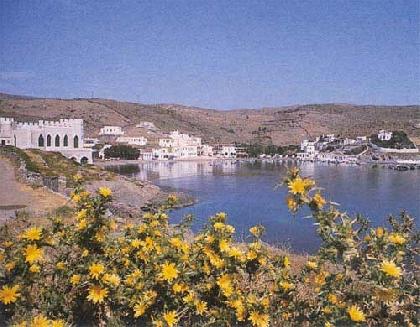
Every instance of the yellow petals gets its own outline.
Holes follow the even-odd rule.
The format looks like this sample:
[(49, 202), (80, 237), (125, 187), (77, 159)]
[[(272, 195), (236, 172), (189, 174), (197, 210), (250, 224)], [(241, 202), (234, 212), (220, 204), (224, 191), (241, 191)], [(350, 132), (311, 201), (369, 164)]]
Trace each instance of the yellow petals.
[(396, 265), (393, 261), (384, 260), (381, 264), (380, 269), (383, 272), (387, 275), (395, 278), (399, 278), (401, 276), (402, 272), (401, 273), (401, 268)]
[(89, 291), (87, 298), (90, 301), (94, 303), (103, 303), (108, 294), (108, 290), (100, 287), (99, 285), (93, 285), (95, 286), (90, 286)]
[(103, 264), (99, 263), (93, 263), (89, 268), (89, 274), (91, 278), (95, 279), (99, 279), (100, 275), (105, 271), (105, 268)]
[(349, 315), (351, 320), (357, 322), (362, 322), (366, 320), (363, 312), (358, 306), (354, 305), (352, 305), (347, 311)]
[(172, 310), (174, 311), (165, 312), (163, 316), (163, 318), (168, 325), (170, 327), (171, 327), (175, 326), (178, 321), (178, 319), (176, 311)]
[(107, 198), (111, 196), (112, 194), (112, 192), (110, 188), (106, 187), (100, 187), (98, 190), (98, 194), (105, 198)]
[(390, 242), (397, 245), (402, 245), (406, 243), (406, 239), (400, 234), (396, 233), (390, 233), (388, 237), (389, 242)]
[(29, 241), (37, 241), (41, 239), (42, 232), (42, 228), (37, 227), (33, 227), (28, 229), (22, 234), (22, 238)]
[(15, 285), (11, 287), (7, 285), (4, 285), (0, 291), (0, 301), (7, 305), (8, 304), (16, 302), (20, 295), (19, 291), (20, 287), (19, 285)]
[(75, 286), (80, 283), (81, 277), (80, 275), (76, 274), (74, 274), (70, 279), (71, 284), (74, 286)]
[(35, 245), (29, 245), (25, 248), (24, 252), (25, 256), (25, 261), (31, 264), (35, 262), (40, 261), (43, 257), (43, 250), (39, 248)]
[(256, 311), (252, 311), (250, 314), (249, 319), (254, 327), (268, 327), (269, 325), (269, 316), (268, 314), (260, 313)]
[(319, 208), (321, 208), (325, 205), (326, 201), (321, 195), (319, 192), (317, 192), (312, 199), (313, 203)]
[(160, 275), (161, 279), (165, 280), (169, 282), (172, 282), (172, 280), (176, 279), (178, 276), (179, 271), (177, 269), (174, 263), (170, 263), (166, 262), (165, 263), (161, 265), (161, 271)]

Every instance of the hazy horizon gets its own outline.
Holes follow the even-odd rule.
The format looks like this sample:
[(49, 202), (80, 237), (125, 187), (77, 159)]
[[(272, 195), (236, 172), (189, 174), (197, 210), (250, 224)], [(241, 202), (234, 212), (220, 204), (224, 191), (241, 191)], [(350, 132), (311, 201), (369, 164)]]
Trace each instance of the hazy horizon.
[(102, 98), (146, 104), (173, 104), (212, 109), (253, 109), (311, 104), (342, 103), (356, 105), (415, 105), (420, 103), (420, 6), (419, 1), (340, 1), (324, 0), (302, 1), (164, 1), (126, 1), (118, 3), (112, 1), (50, 0), (19, 1), (5, 0), (0, 3), (0, 92), (44, 98)]

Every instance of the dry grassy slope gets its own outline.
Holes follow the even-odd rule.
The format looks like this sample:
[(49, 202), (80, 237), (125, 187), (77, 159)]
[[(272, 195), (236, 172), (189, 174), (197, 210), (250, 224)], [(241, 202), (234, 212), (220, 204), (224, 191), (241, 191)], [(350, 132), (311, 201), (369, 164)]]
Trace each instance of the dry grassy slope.
[[(324, 133), (333, 133), (349, 136), (363, 135), (372, 133), (382, 128), (393, 130), (398, 129), (405, 130), (413, 139), (420, 140), (420, 122), (420, 106), (358, 106), (342, 104), (333, 104), (311, 105), (250, 110), (221, 111), (167, 104), (147, 105), (101, 99), (74, 99), (68, 100), (50, 99), (12, 98), (0, 95), (0, 114), (25, 120), (71, 118), (81, 118), (85, 120), (87, 129), (87, 135), (95, 136), (103, 125), (119, 125), (128, 130), (128, 134), (139, 133), (135, 125), (142, 121), (152, 121), (163, 133), (175, 129), (202, 137), (208, 142), (256, 142), (280, 144), (298, 143), (304, 138), (318, 135)], [(154, 135), (147, 135), (151, 138), (159, 137), (161, 133)]]

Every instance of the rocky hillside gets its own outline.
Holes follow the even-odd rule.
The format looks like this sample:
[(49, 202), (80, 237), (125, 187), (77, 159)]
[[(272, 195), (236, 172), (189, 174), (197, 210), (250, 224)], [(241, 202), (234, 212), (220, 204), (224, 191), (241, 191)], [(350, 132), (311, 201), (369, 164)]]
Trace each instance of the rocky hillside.
[[(129, 135), (140, 134), (147, 135), (150, 139), (157, 138), (165, 132), (176, 129), (202, 137), (206, 141), (211, 143), (224, 142), (254, 142), (279, 145), (296, 144), (304, 138), (312, 137), (324, 133), (333, 133), (345, 136), (370, 135), (379, 129), (404, 130), (416, 144), (420, 144), (420, 106), (359, 106), (347, 104), (324, 104), (300, 105), (289, 107), (267, 108), (255, 110), (242, 110), (222, 111), (171, 104), (163, 104), (149, 105), (102, 99), (38, 99), (0, 94), (0, 116), (14, 117), (23, 120), (74, 118), (81, 118), (85, 120), (88, 136), (96, 136), (103, 125), (116, 125), (124, 127)], [(156, 134), (134, 127), (142, 121), (151, 121), (160, 129)]]

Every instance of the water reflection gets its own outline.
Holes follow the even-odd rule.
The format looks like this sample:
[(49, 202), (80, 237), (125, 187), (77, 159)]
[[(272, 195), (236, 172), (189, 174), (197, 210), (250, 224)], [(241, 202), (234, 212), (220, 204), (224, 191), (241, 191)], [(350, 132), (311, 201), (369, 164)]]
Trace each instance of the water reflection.
[[(152, 180), (159, 185), (189, 192), (199, 200), (194, 206), (177, 210), (171, 213), (174, 222), (181, 220), (184, 214), (192, 213), (197, 219), (192, 229), (196, 230), (203, 226), (209, 217), (219, 211), (227, 211), (231, 223), (237, 228), (237, 238), (242, 239), (247, 233), (248, 228), (258, 223), (263, 224), (267, 230), (265, 240), (271, 243), (289, 246), (298, 251), (314, 251), (319, 243), (312, 220), (302, 218), (308, 214), (304, 212), (295, 217), (288, 212), (284, 201), (287, 191), (285, 187), (275, 188), (293, 163), (268, 162), (200, 161), (185, 161), (181, 162), (147, 162), (134, 165), (115, 166), (108, 169), (144, 180)], [(341, 166), (313, 163), (304, 163), (300, 165), (303, 175), (315, 178), (320, 186), (324, 188), (327, 198), (334, 194), (333, 200), (342, 204), (340, 208), (352, 214), (361, 213), (369, 218), (374, 225), (385, 224), (388, 214), (398, 214), (401, 209), (406, 209), (415, 217), (420, 217), (420, 170), (400, 172), (383, 168), (375, 168), (364, 166)]]

